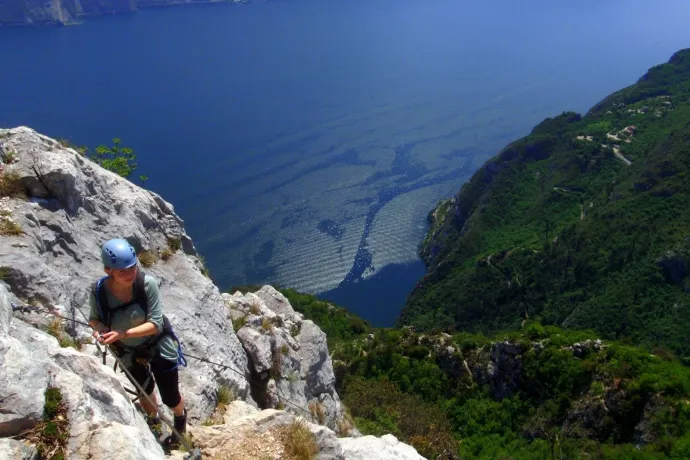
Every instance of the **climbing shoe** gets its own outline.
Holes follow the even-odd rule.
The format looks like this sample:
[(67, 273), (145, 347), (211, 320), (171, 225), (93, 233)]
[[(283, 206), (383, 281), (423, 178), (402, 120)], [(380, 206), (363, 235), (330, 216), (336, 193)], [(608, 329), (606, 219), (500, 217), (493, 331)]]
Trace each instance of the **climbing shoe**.
[(147, 424), (154, 435), (156, 439), (160, 439), (163, 434), (162, 423), (160, 418), (156, 415), (157, 416), (147, 416), (146, 418)]
[[(187, 412), (186, 407), (182, 416), (174, 416), (173, 425), (176, 431), (179, 435), (184, 437), (186, 433)], [(174, 431), (165, 441), (165, 447), (169, 450), (177, 450), (181, 446), (182, 442)]]

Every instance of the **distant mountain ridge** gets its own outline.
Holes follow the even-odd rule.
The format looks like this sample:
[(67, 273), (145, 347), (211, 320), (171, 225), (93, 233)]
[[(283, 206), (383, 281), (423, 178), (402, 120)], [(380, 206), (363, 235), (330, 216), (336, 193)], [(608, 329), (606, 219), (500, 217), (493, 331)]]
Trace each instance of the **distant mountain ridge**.
[(487, 333), (519, 328), (527, 319), (570, 328), (591, 329), (606, 338), (630, 340), (637, 344), (668, 347), (689, 363), (690, 357), (686, 333), (690, 325), (690, 182), (690, 49), (677, 51), (668, 63), (651, 68), (636, 84), (610, 95), (583, 116), (571, 112), (543, 121), (527, 136), (512, 143), (478, 170), (455, 197), (440, 204), (429, 216), (432, 227), (420, 251), (430, 269), (409, 298), (398, 325), (412, 325), (420, 329), (444, 328)]
[(216, 3), (247, 3), (243, 0), (109, 0), (0, 0), (0, 26), (57, 26), (77, 23), (82, 17), (121, 14), (136, 12), (139, 8), (156, 7), (189, 4)]

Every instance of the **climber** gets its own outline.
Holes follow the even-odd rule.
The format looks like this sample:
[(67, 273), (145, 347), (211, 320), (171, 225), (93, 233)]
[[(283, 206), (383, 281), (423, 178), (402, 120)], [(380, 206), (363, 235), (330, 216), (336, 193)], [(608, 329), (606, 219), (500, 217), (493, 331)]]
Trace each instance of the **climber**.
[[(178, 341), (162, 311), (162, 305), (157, 281), (138, 268), (136, 254), (132, 246), (124, 239), (108, 240), (102, 247), (101, 257), (107, 276), (94, 283), (89, 300), (90, 308), (89, 323), (94, 330), (93, 335), (99, 342), (108, 346), (148, 395), (139, 395), (140, 404), (147, 414), (147, 422), (154, 432), (160, 433), (161, 422), (158, 413), (158, 403), (154, 389), (154, 380), (163, 401), (174, 413), (173, 427), (184, 437), (187, 414), (184, 400), (179, 391), (178, 364), (184, 364)], [(174, 449), (180, 447), (181, 440), (174, 433), (164, 441), (165, 448)]]

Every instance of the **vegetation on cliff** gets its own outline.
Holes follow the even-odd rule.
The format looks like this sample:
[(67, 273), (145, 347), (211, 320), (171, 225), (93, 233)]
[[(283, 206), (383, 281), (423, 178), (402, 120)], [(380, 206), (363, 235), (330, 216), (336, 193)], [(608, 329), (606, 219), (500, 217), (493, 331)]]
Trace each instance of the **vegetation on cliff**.
[(513, 143), (484, 165), (450, 202), (444, 202), (431, 216), (443, 216), (443, 222), (435, 222), (421, 250), (430, 270), (414, 290), (397, 324), (414, 326), (419, 330), (440, 329), (489, 333), (518, 329), (528, 319), (571, 328), (592, 329), (605, 338), (670, 349), (687, 363), (690, 359), (687, 337), (690, 321), (690, 154), (690, 49), (676, 53), (667, 64), (652, 68), (637, 83), (605, 99), (584, 116), (569, 112), (540, 123), (528, 136)]
[[(359, 429), (365, 434), (391, 433), (413, 446), (426, 458), (500, 458), (511, 459), (556, 458), (578, 459), (591, 458), (621, 459), (686, 458), (690, 452), (690, 371), (669, 352), (654, 353), (642, 347), (598, 340), (593, 332), (562, 329), (527, 321), (520, 331), (504, 333), (491, 337), (463, 332), (427, 334), (415, 332), (413, 328), (372, 329), (362, 332), (357, 326), (346, 331), (342, 324), (329, 329), (330, 317), (317, 315), (311, 318), (329, 334), (338, 390), (352, 414)], [(301, 294), (303, 306), (311, 296)], [(331, 305), (332, 312), (345, 313)]]

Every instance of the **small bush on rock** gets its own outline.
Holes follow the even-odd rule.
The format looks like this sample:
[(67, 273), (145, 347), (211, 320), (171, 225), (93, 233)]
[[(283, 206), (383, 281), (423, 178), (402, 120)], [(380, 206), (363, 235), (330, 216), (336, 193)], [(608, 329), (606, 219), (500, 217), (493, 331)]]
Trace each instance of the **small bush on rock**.
[(136, 156), (131, 148), (122, 147), (120, 138), (114, 138), (112, 147), (101, 145), (97, 147), (95, 153), (87, 152), (87, 157), (102, 167), (119, 175), (122, 177), (127, 178), (132, 174), (137, 167)]
[(173, 255), (173, 253), (169, 248), (165, 248), (161, 253), (160, 257), (161, 257), (162, 260), (166, 261), (170, 259)]
[(311, 415), (319, 424), (323, 425), (326, 420), (326, 412), (324, 406), (319, 402), (311, 402), (309, 405), (309, 410)]
[(245, 315), (233, 320), (232, 322), (234, 331), (236, 332), (246, 325), (247, 321), (247, 316)]
[(292, 460), (310, 460), (315, 459), (319, 450), (314, 437), (304, 421), (298, 419), (294, 421), (288, 426), (281, 429), (279, 436), (285, 449), (286, 458)]
[(217, 408), (221, 410), (224, 410), (228, 404), (236, 399), (236, 396), (233, 390), (229, 387), (225, 385), (221, 385), (217, 388), (216, 392)]
[(167, 238), (167, 244), (169, 249), (173, 252), (175, 252), (181, 249), (181, 240), (178, 238), (169, 238), (171, 237)]
[(6, 218), (0, 218), (0, 235), (7, 236), (18, 236), (23, 233), (22, 229), (20, 225)]
[(44, 411), (42, 421), (29, 431), (21, 435), (23, 439), (36, 446), (40, 459), (64, 460), (66, 457), (66, 450), (69, 437), (69, 421), (67, 417), (67, 410), (63, 401), (62, 395), (59, 389), (51, 386), (46, 389), (44, 396)]
[(16, 173), (10, 172), (4, 171), (6, 172), (0, 172), (0, 198), (5, 197), (20, 197), (25, 196), (25, 190), (23, 185), (22, 185), (20, 176)]
[(261, 324), (261, 326), (264, 330), (269, 331), (271, 330), (273, 326), (271, 322), (268, 318), (263, 318)]
[(150, 251), (145, 250), (138, 255), (138, 259), (142, 266), (146, 268), (153, 266), (158, 260), (158, 256), (154, 253)]
[(16, 160), (16, 153), (12, 151), (4, 151), (6, 152), (2, 152), (1, 156), (3, 163), (7, 164), (11, 164), (12, 163)]

